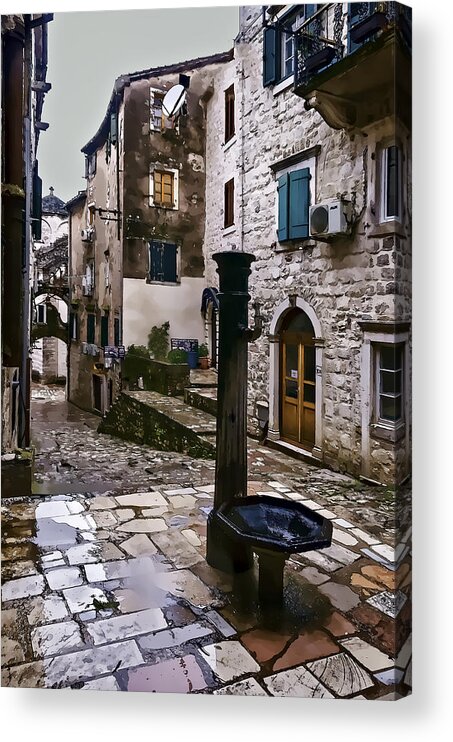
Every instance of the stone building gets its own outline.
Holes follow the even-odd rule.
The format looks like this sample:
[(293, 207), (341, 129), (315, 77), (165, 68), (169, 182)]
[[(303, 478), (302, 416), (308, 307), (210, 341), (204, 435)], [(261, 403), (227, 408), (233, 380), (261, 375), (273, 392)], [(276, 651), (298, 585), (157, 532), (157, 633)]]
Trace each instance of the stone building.
[[(403, 481), (410, 473), (410, 324), (411, 218), (410, 185), (411, 147), (410, 126), (410, 9), (391, 3), (334, 3), (325, 5), (242, 7), (233, 61), (219, 72), (207, 107), (205, 260), (207, 286), (216, 289), (217, 279), (211, 255), (218, 250), (243, 250), (254, 254), (250, 284), (251, 297), (261, 303), (265, 332), (249, 349), (248, 428), (289, 453), (320, 461), (335, 469), (391, 485)], [(233, 105), (233, 125), (228, 119)]]
[[(81, 150), (85, 154), (87, 189), (66, 204), (70, 219), (70, 346), (69, 399), (84, 408), (105, 414), (120, 388), (120, 360), (108, 357), (106, 346), (117, 348), (132, 345), (146, 345), (151, 327), (170, 322), (170, 338), (203, 341), (204, 323), (200, 308), (204, 282), (203, 242), (205, 218), (205, 140), (206, 108), (218, 70), (232, 59), (232, 51), (173, 65), (141, 71), (117, 79), (105, 116), (96, 134)], [(186, 89), (184, 106), (176, 122), (165, 115), (161, 105), (168, 90), (179, 83)]]
[[(54, 188), (50, 187), (49, 194), (42, 198), (42, 219), (40, 240), (34, 240), (33, 269), (33, 283), (32, 370), (38, 378), (47, 383), (65, 379), (67, 372), (67, 302), (66, 292), (68, 277), (68, 215), (63, 201), (54, 194)], [(58, 334), (52, 335), (55, 330)]]
[[(41, 180), (38, 173), (37, 151), (40, 136), (49, 126), (42, 119), (44, 99), (51, 85), (46, 81), (47, 69), (47, 23), (53, 19), (53, 14), (10, 14), (1, 16), (1, 69), (2, 73), (1, 124), (2, 279), (2, 451), (13, 457), (15, 450), (30, 447), (30, 390), (31, 274), (32, 239), (39, 237), (41, 196)], [(16, 494), (22, 482), (17, 478)], [(4, 481), (4, 469), (2, 465), (2, 481)]]

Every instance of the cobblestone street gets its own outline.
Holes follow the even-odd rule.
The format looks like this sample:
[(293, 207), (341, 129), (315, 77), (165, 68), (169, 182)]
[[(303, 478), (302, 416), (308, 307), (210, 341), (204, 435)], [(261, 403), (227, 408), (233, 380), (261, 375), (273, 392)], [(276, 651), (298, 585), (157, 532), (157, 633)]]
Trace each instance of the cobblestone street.
[(100, 419), (66, 404), (63, 392), (34, 391), (32, 428), (36, 450), (34, 497), (3, 500), (2, 587), (3, 684), (13, 686), (288, 696), (392, 699), (410, 693), (411, 678), (410, 603), (410, 529), (403, 526), (410, 513), (403, 506), (395, 523), (394, 492), (294, 460), (249, 440), (249, 492), (299, 500), (333, 521), (332, 547), (293, 557), (286, 565), (285, 604), (283, 615), (261, 615), (256, 603), (256, 575), (247, 573), (233, 580), (205, 564), (206, 519), (213, 502), (214, 462), (155, 450), (96, 433)]

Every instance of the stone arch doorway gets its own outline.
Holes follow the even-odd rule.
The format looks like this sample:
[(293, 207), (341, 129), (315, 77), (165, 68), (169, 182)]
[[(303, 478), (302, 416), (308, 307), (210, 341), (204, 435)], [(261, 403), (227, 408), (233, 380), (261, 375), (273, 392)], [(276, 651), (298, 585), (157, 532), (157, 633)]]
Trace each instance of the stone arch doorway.
[(280, 382), (279, 427), (282, 440), (299, 446), (308, 450), (312, 449), (315, 443), (315, 429), (316, 425), (315, 416), (316, 380), (314, 333), (314, 328), (307, 314), (302, 309), (294, 308), (285, 317), (280, 332)]
[(290, 296), (276, 308), (270, 325), (269, 414), (268, 439), (296, 448), (318, 459), (322, 458), (323, 424), (323, 378), (322, 374), (324, 342), (321, 325), (313, 308), (302, 297)]

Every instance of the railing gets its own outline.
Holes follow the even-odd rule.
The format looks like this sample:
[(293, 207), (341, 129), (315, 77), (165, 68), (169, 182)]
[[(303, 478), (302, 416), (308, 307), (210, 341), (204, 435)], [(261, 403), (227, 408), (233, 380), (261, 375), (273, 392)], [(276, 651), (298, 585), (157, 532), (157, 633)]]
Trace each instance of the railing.
[(325, 4), (301, 26), (296, 35), (295, 89), (306, 86), (314, 76), (334, 65), (347, 56), (351, 55), (390, 28), (397, 27), (403, 42), (410, 52), (411, 44), (411, 8), (393, 2), (375, 3), (348, 3), (348, 12), (343, 12), (343, 2)]

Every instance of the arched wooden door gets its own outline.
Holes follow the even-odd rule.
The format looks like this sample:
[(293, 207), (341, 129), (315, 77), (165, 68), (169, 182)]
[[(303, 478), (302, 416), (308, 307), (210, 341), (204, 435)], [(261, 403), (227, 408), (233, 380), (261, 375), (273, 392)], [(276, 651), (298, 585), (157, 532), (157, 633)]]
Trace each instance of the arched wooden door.
[(314, 330), (310, 320), (304, 311), (296, 309), (291, 311), (285, 319), (280, 334), (280, 431), (282, 439), (307, 449), (312, 449), (315, 442), (315, 406), (316, 380)]

